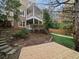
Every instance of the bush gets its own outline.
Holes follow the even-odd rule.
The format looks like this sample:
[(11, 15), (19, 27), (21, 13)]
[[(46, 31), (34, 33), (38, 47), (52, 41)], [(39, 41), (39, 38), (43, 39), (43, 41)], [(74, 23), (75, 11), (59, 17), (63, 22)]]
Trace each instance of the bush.
[(26, 38), (28, 36), (29, 30), (28, 30), (24, 28), (25, 29), (18, 30), (18, 31), (14, 33), (14, 37), (19, 38)]
[(54, 23), (49, 23), (48, 26), (49, 28), (58, 29), (59, 29), (59, 25), (61, 24), (57, 23), (53, 22)]
[(20, 30), (26, 34), (28, 34), (30, 31), (28, 29), (24, 28)]

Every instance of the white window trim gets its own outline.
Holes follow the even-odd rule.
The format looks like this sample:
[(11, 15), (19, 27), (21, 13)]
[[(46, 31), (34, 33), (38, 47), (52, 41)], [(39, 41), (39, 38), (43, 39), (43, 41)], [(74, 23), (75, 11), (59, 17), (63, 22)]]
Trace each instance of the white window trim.
[[(25, 21), (21, 21), (19, 22), (18, 23), (19, 28), (20, 27), (26, 27), (26, 22)], [(24, 24), (22, 23), (25, 22)], [(22, 24), (22, 25), (21, 26), (21, 24)], [(23, 25), (24, 25), (25, 26), (23, 26)]]
[(19, 16), (25, 17), (26, 15), (24, 10), (20, 9), (20, 12), (24, 12), (24, 14), (22, 15)]

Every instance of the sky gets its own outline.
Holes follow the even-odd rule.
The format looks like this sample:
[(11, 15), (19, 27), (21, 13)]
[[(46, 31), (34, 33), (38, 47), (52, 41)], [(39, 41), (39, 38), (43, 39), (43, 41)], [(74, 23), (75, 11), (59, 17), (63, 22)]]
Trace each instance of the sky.
[[(49, 2), (49, 0), (36, 0), (37, 5), (41, 8), (48, 8), (48, 6), (47, 5), (39, 4), (37, 3), (41, 3), (48, 4)], [(59, 6), (53, 9), (56, 10), (62, 10), (62, 9), (64, 5), (61, 5)], [(64, 1), (62, 0), (61, 0), (59, 1)], [(56, 0), (52, 0), (54, 1)]]
[[(49, 2), (49, 0), (35, 0), (37, 4), (40, 8), (48, 8), (48, 6), (46, 5), (39, 4), (37, 3), (41, 3), (48, 4)], [(63, 9), (64, 5), (63, 4), (55, 8), (53, 9), (55, 10), (59, 10), (57, 11), (61, 10), (60, 11)], [(61, 2), (68, 1), (66, 0), (58, 0)], [(74, 2), (76, 0), (70, 0), (70, 2)], [(53, 0), (51, 1), (55, 1), (57, 0)]]
[[(40, 8), (48, 8), (48, 6), (47, 5), (38, 4), (38, 3), (44, 3), (44, 4), (48, 4), (49, 3), (49, 0), (36, 0), (36, 3), (37, 3), (38, 7), (40, 7)], [(62, 11), (65, 5), (63, 4), (57, 7), (52, 9), (52, 11)], [(52, 17), (56, 19), (56, 18), (59, 18), (59, 14), (58, 13), (52, 13), (54, 17)], [(59, 0), (60, 2), (64, 2), (65, 0)], [(52, 0), (52, 1), (56, 1), (56, 0)], [(74, 0), (71, 0), (71, 1), (74, 1)], [(67, 1), (67, 0), (66, 0)]]
[[(37, 3), (41, 3), (48, 4), (49, 2), (49, 0), (36, 0), (36, 2), (40, 8), (48, 8), (48, 5), (45, 5), (39, 4)], [(60, 10), (61, 11), (64, 6), (65, 5), (61, 5), (55, 8), (52, 8), (52, 11), (59, 11)], [(55, 19), (59, 17), (58, 13), (52, 13), (53, 16), (51, 16)], [(56, 0), (52, 0), (54, 1)]]
[(41, 8), (45, 8), (49, 6), (46, 5), (40, 4), (37, 3), (46, 3), (44, 4), (48, 3), (48, 0), (36, 0), (37, 5)]

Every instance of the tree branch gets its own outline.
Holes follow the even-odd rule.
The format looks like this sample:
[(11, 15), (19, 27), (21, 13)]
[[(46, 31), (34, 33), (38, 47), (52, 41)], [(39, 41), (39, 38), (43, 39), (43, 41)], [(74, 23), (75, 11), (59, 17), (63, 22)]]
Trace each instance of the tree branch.
[(60, 3), (58, 0), (55, 0), (61, 4), (65, 4), (69, 2), (70, 0), (65, 1)]
[(70, 0), (69, 0), (62, 2), (58, 1), (60, 0), (56, 0), (56, 3), (50, 2), (52, 3), (36, 3), (38, 4), (49, 5), (54, 6), (52, 7), (57, 7), (61, 5), (61, 4), (65, 4), (74, 5), (74, 3), (69, 3)]

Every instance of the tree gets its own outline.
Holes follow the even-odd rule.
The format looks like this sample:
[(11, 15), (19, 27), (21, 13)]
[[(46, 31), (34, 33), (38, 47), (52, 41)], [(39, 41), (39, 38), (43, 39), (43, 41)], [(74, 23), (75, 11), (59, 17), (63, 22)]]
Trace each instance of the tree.
[(5, 17), (4, 14), (5, 2), (5, 0), (0, 0), (0, 20), (5, 20), (3, 18)]
[[(7, 22), (10, 17), (12, 18), (12, 16), (14, 20), (14, 24), (18, 24), (17, 23), (17, 20), (19, 20), (19, 15), (20, 13), (19, 8), (21, 5), (20, 1), (18, 0), (0, 0), (0, 20), (5, 21)], [(9, 14), (12, 12), (13, 14), (13, 16)], [(6, 23), (5, 25), (7, 25)], [(18, 25), (16, 25), (16, 26), (17, 26)]]
[[(6, 20), (6, 16), (4, 12), (5, 8), (5, 4), (6, 0), (0, 0), (0, 27), (1, 27), (5, 26), (3, 25), (5, 20)], [(6, 25), (6, 24), (5, 23), (5, 25)]]
[(62, 14), (64, 14), (60, 16), (64, 18), (63, 24), (64, 23), (65, 24), (64, 28), (66, 36), (67, 35), (72, 35), (74, 31), (74, 14), (73, 16), (74, 12), (73, 14), (74, 9), (74, 5), (69, 6), (69, 5), (65, 7), (64, 8)]
[(79, 0), (76, 0), (75, 5), (75, 33), (74, 33), (76, 41), (75, 44), (76, 42), (76, 50), (79, 51)]
[(62, 4), (64, 4), (75, 5), (75, 9), (74, 7), (75, 11), (71, 11), (74, 12), (75, 19), (74, 22), (75, 27), (74, 28), (75, 32), (74, 30), (74, 35), (76, 48), (74, 49), (77, 49), (75, 50), (79, 52), (79, 0), (75, 0), (75, 2), (73, 3), (67, 3), (71, 0), (64, 1), (66, 2), (61, 2), (58, 0), (55, 1), (58, 3), (52, 4), (50, 5), (55, 5), (55, 7), (60, 6)]
[(52, 24), (52, 21), (49, 14), (47, 10), (45, 9), (43, 14), (44, 24), (46, 30), (48, 30), (50, 28), (50, 24)]
[(10, 12), (13, 12), (14, 16), (13, 14), (14, 22), (14, 27), (15, 29), (17, 25), (17, 21), (19, 20), (19, 13), (20, 15), (19, 11), (20, 13), (19, 8), (21, 5), (21, 4), (19, 0), (7, 0), (6, 3), (5, 12), (6, 10), (7, 20), (10, 16)]
[(0, 14), (2, 14), (4, 10), (5, 6), (5, 1), (7, 0), (0, 0)]

